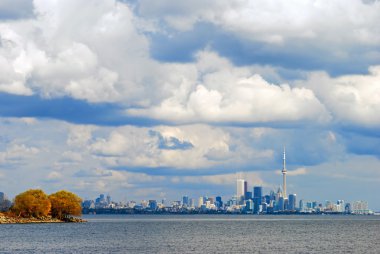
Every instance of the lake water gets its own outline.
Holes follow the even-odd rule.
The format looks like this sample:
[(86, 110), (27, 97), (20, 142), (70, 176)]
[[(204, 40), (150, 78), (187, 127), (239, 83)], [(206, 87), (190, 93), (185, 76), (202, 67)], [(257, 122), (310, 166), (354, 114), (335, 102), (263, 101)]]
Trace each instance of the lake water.
[(84, 217), (89, 223), (77, 224), (54, 224), (0, 225), (0, 253), (380, 253), (380, 216), (268, 216), (216, 215), (93, 215)]

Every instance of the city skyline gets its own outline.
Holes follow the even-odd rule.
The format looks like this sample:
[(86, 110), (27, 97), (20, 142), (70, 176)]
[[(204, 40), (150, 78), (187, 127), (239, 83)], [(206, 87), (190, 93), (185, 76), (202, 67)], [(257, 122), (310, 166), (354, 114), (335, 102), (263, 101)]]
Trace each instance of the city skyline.
[(373, 210), (380, 211), (380, 200), (377, 194), (380, 190), (380, 62), (380, 1), (360, 0), (327, 2), (320, 0), (291, 1), (263, 0), (244, 1), (234, 0), (181, 1), (114, 0), (92, 1), (4, 0), (0, 6), (0, 190), (12, 198), (23, 190), (41, 188), (50, 194), (66, 188), (86, 199), (108, 192), (118, 200), (177, 199), (179, 195), (225, 197), (237, 191), (236, 178), (243, 179), (253, 186), (263, 186), (263, 191), (276, 190), (281, 184), (287, 194), (296, 193), (308, 200), (367, 200)]

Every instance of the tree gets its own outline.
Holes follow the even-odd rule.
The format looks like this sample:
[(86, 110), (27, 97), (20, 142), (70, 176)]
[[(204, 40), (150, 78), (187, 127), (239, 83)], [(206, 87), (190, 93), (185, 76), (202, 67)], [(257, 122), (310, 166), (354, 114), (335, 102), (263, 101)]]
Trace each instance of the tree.
[(47, 195), (43, 191), (39, 189), (31, 189), (20, 194), (15, 197), (14, 204), (12, 208), (12, 211), (22, 217), (34, 217), (38, 218), (46, 216), (49, 214), (51, 208), (51, 204), (49, 199)]
[(76, 194), (63, 190), (62, 190), (50, 195), (49, 194), (49, 198), (51, 203), (51, 215), (56, 218), (61, 219), (61, 220), (70, 216), (80, 216), (82, 213), (82, 209), (81, 204), (82, 200)]

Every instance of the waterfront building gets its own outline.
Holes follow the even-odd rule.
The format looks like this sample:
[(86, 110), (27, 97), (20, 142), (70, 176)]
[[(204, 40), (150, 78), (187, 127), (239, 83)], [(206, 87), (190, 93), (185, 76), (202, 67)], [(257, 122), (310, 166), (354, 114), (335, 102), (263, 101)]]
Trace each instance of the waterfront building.
[(336, 212), (343, 213), (345, 210), (345, 204), (344, 200), (338, 200), (336, 206)]
[(245, 210), (248, 212), (253, 212), (254, 210), (254, 203), (252, 199), (250, 199), (246, 201)]
[(239, 204), (242, 204), (244, 200), (245, 196), (245, 194), (247, 191), (247, 182), (243, 179), (237, 179), (237, 189), (236, 194), (238, 201)]
[(290, 194), (288, 200), (288, 210), (292, 211), (296, 211), (296, 194)]
[(354, 201), (352, 204), (352, 213), (355, 214), (369, 214), (370, 212), (368, 206), (368, 202), (366, 201)]
[(189, 197), (187, 196), (183, 196), (182, 199), (182, 204), (184, 207), (188, 207), (189, 205)]
[(345, 208), (345, 213), (350, 214), (352, 212), (352, 208), (350, 203), (346, 203)]
[(285, 202), (283, 197), (280, 197), (278, 202), (277, 209), (279, 211), (284, 211)]
[(245, 194), (245, 200), (248, 200), (254, 198), (252, 196), (252, 192), (247, 191)]
[(154, 211), (157, 210), (157, 201), (155, 200), (149, 200), (149, 208)]
[(202, 207), (200, 206), (204, 205), (205, 201), (203, 196), (201, 197), (199, 197), (198, 203), (198, 207)]
[(254, 209), (254, 213), (258, 213), (259, 211), (259, 206), (261, 205), (262, 201), (262, 187), (260, 186), (255, 186), (253, 189), (253, 195)]
[(190, 198), (189, 201), (189, 207), (194, 208), (195, 206), (195, 199), (194, 198)]
[(271, 199), (270, 196), (271, 195), (265, 195), (264, 197), (264, 201), (266, 204), (270, 204)]
[(215, 198), (215, 204), (218, 209), (224, 206), (223, 205), (222, 197), (218, 196)]
[(145, 208), (149, 207), (149, 201), (145, 200), (143, 200), (141, 201), (141, 205), (144, 209)]

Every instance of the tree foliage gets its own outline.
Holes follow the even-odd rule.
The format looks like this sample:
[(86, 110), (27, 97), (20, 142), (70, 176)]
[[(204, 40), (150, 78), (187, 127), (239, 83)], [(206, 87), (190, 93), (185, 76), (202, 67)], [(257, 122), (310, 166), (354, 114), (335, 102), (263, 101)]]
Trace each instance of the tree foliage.
[(15, 197), (14, 204), (12, 208), (12, 211), (19, 216), (26, 217), (34, 217), (38, 218), (46, 216), (49, 214), (51, 208), (51, 204), (49, 199), (47, 195), (43, 191), (39, 189), (31, 189), (20, 194)]
[(51, 203), (51, 215), (54, 217), (61, 219), (66, 218), (71, 215), (72, 216), (80, 216), (82, 212), (81, 204), (82, 200), (78, 196), (73, 193), (63, 190), (62, 190), (48, 196)]

